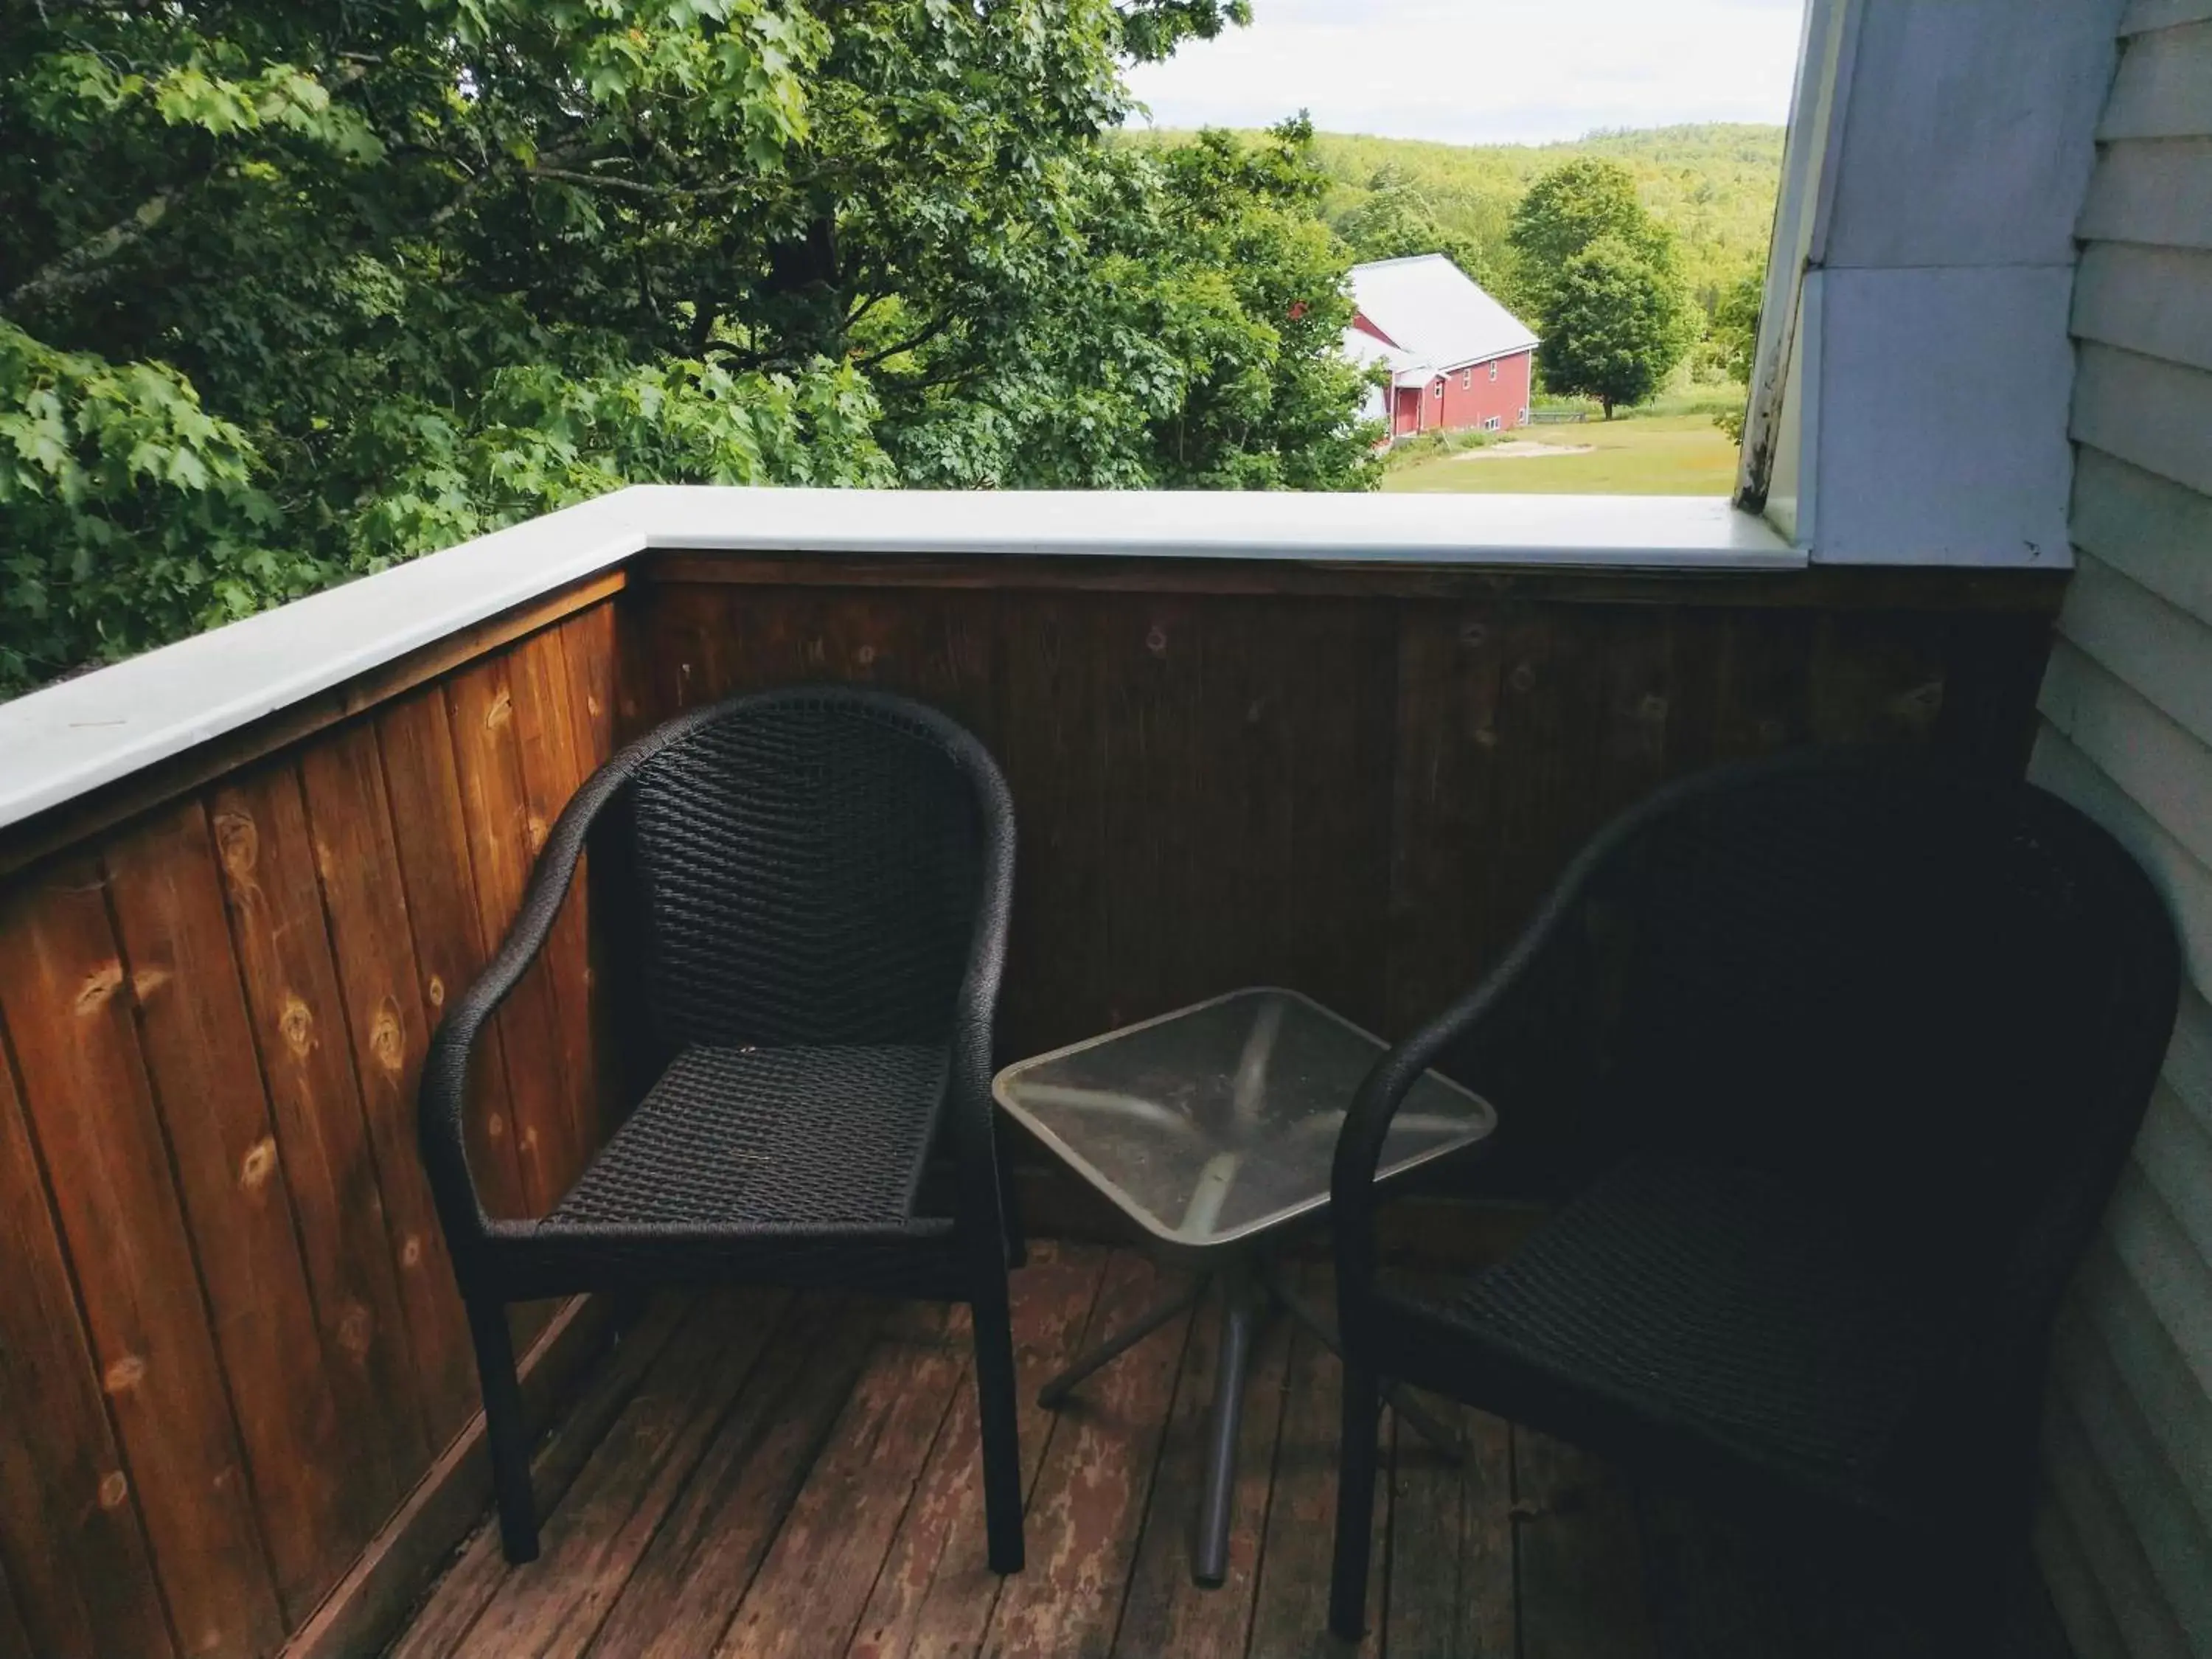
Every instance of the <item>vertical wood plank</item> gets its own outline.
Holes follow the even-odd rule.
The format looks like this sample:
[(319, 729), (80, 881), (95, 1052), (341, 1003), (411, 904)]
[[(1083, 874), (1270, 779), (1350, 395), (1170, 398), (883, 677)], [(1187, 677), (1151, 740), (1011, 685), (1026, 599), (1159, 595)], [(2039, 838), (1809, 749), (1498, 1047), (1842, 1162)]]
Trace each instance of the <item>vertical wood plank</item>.
[(1598, 1652), (1624, 1659), (1650, 1659), (1656, 1651), (1647, 1601), (1640, 1542), (1630, 1498), (1612, 1469), (1585, 1452), (1546, 1436), (1516, 1428), (1514, 1435), (1522, 1654), (1524, 1659), (1581, 1659)]
[(913, 1498), (919, 1480), (968, 1373), (964, 1349), (925, 1334), (909, 1338), (888, 1328), (878, 1340), (828, 1441), (715, 1652), (724, 1659), (805, 1659), (843, 1650), (862, 1619), (878, 1573)]
[[(1061, 1411), (1029, 1508), (1029, 1560), (1023, 1574), (1006, 1581), (982, 1650), (1000, 1659), (1065, 1659), (1109, 1653), (1119, 1620), (1123, 1587), (1134, 1557), (1158, 1449), (1188, 1336), (1189, 1316), (1174, 1319), (1091, 1377)], [(1176, 1292), (1176, 1282), (1139, 1257), (1116, 1252), (1108, 1267), (1088, 1340), (1103, 1341)]]
[(429, 1446), (441, 1448), (465, 1425), (477, 1401), (471, 1346), (448, 1255), (418, 1150), (417, 1088), (428, 1038), (428, 1017), (421, 1000), (411, 926), (375, 732), (358, 722), (326, 735), (301, 755), (301, 775), (343, 1008), (356, 1060), (380, 1193), (395, 1252), (396, 1270)]
[(240, 1452), (190, 1243), (131, 1020), (125, 971), (110, 924), (98, 869), (81, 858), (51, 866), (0, 899), (0, 1011), (14, 1047), (29, 1119), (43, 1156), (87, 1316), (101, 1383), (112, 1405), (179, 1644), (189, 1654), (261, 1654), (273, 1650), (283, 1628), (276, 1590), (250, 1504)]
[(695, 1659), (714, 1650), (735, 1615), (854, 1387), (882, 1322), (878, 1307), (817, 1295), (800, 1297), (665, 1517), (595, 1640), (591, 1659)]
[(209, 803), (240, 968), (274, 1115), (281, 1167), (294, 1204), (328, 1365), (355, 1449), (344, 1475), (362, 1486), (364, 1503), (380, 1518), (428, 1464), (422, 1413), (377, 1170), (314, 866), (314, 848), (297, 772), (281, 762), (232, 780), (214, 791)]
[(1113, 1650), (1131, 1659), (1171, 1653), (1187, 1659), (1243, 1659), (1252, 1629), (1263, 1540), (1283, 1410), (1291, 1325), (1279, 1316), (1270, 1318), (1254, 1345), (1244, 1399), (1231, 1514), (1227, 1574), (1218, 1588), (1201, 1589), (1191, 1577), (1194, 1520), (1203, 1487), (1205, 1445), (1219, 1348), (1218, 1304), (1210, 1300), (1196, 1311)]
[[(1266, 1533), (1261, 1553), (1256, 1605), (1249, 1651), (1297, 1659), (1336, 1659), (1381, 1654), (1392, 1496), (1385, 1467), (1376, 1482), (1364, 1639), (1354, 1644), (1335, 1638), (1328, 1629), (1328, 1606), (1333, 1557), (1341, 1415), (1341, 1367), (1338, 1359), (1308, 1331), (1293, 1333)], [(1328, 1279), (1323, 1270), (1309, 1269), (1304, 1286), (1308, 1302), (1326, 1306)]]
[[(1455, 1651), (1468, 1659), (1515, 1659), (1517, 1626), (1510, 1428), (1502, 1419), (1463, 1408), (1459, 1419), (1469, 1458), (1461, 1482), (1462, 1510), (1458, 1577), (1458, 1632)], [(1394, 1533), (1394, 1551), (1404, 1535)]]
[[(471, 850), (481, 933), (488, 950), (495, 949), (517, 914), (538, 844), (532, 839), (530, 802), (523, 773), (508, 660), (504, 655), (473, 665), (445, 684)], [(564, 1194), (582, 1167), (562, 1078), (559, 1010), (547, 963), (543, 957), (525, 974), (497, 1015), (514, 1115), (515, 1148), (530, 1212), (543, 1214)]]
[(139, 1507), (111, 1427), (56, 1224), (17, 1091), (4, 1034), (0, 1034), (0, 1413), (13, 1428), (13, 1442), (0, 1459), (0, 1551), (32, 1651), (39, 1655), (137, 1653), (161, 1659), (174, 1652), (142, 1527)]
[[(568, 799), (589, 772), (580, 757), (566, 656), (559, 630), (549, 629), (521, 642), (507, 653), (526, 809), (525, 827), (533, 859)], [(557, 1021), (558, 1076), (577, 1163), (568, 1176), (572, 1181), (602, 1139), (589, 979), (589, 884), (580, 864), (539, 957), (550, 984)]]
[(0, 1565), (0, 1659), (36, 1659), (30, 1635), (16, 1601), (12, 1583), (3, 1566)]
[(702, 1297), (690, 1322), (664, 1351), (556, 1506), (543, 1519), (540, 1559), (511, 1572), (470, 1632), (468, 1647), (476, 1652), (534, 1655), (536, 1659), (572, 1659), (589, 1648), (709, 1439), (747, 1383), (767, 1345), (775, 1340), (788, 1294), (771, 1290)]
[(1442, 1420), (1459, 1430), (1467, 1455), (1455, 1467), (1394, 1411), (1388, 1417), (1390, 1496), (1389, 1549), (1381, 1619), (1384, 1651), (1407, 1659), (1514, 1659), (1516, 1636), (1510, 1429), (1502, 1419), (1431, 1396), (1425, 1401)]
[[(981, 1478), (980, 1430), (971, 1368), (954, 1399), (951, 1413), (886, 1558), (848, 1659), (921, 1659), (922, 1656), (971, 1653), (981, 1639), (1004, 1582), (988, 1566)], [(1030, 1491), (1044, 1458), (1057, 1415), (1036, 1403), (1037, 1389), (1073, 1358), (1097, 1300), (1106, 1260), (1103, 1251), (1068, 1252), (1048, 1240), (1032, 1243), (1030, 1265), (1013, 1281), (1012, 1324), (1017, 1367), (1018, 1429), (1024, 1494)]]
[[(486, 958), (469, 837), (444, 694), (434, 685), (380, 710), (374, 724), (392, 813), (395, 848), (410, 916), (423, 1003), (432, 1026), (480, 971)], [(496, 1022), (482, 1034), (472, 1072), (467, 1127), (470, 1170), (487, 1207), (494, 1216), (513, 1218), (530, 1212), (517, 1156), (501, 1028)]]
[(266, 1540), (288, 1617), (302, 1618), (343, 1571), (382, 1519), (373, 1493), (346, 1477), (356, 1454), (354, 1413), (373, 1404), (361, 1390), (336, 1391), (328, 1370), (235, 956), (207, 817), (198, 800), (185, 800), (112, 838), (104, 853), (111, 902), (137, 1000), (141, 1041), (166, 1127)]

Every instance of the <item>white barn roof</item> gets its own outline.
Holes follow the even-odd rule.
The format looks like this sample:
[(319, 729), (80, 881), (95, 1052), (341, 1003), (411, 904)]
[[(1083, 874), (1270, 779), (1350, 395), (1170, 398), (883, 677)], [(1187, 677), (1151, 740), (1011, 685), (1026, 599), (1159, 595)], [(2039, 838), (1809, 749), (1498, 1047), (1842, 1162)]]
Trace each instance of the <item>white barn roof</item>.
[(1440, 252), (1353, 265), (1349, 275), (1358, 311), (1410, 357), (1420, 360), (1439, 373), (1538, 347), (1539, 337), (1443, 255)]

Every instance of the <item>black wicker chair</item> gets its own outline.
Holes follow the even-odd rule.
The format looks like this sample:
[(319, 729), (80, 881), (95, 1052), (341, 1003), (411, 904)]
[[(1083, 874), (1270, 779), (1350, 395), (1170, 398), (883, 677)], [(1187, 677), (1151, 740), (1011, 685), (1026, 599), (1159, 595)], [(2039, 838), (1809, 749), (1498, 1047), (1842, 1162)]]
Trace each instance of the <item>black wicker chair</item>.
[[(2169, 921), (2145, 877), (2106, 832), (2047, 793), (1874, 754), (1810, 751), (1710, 773), (1667, 788), (1596, 836), (1494, 972), (1376, 1066), (1360, 1090), (1334, 1157), (1333, 1207), (1346, 1376), (1331, 1626), (1346, 1637), (1361, 1630), (1377, 1451), (1376, 1377), (1404, 1379), (1576, 1443), (1673, 1486), (1784, 1522), (1828, 1560), (1884, 1569), (1915, 1607), (1985, 1641), (2002, 1582), (2024, 1546), (2047, 1333), (2063, 1285), (2089, 1237), (2144, 1110), (2175, 1013), (2179, 956)], [(1499, 1157), (1550, 1176), (1563, 1206), (1508, 1260), (1443, 1291), (1377, 1275), (1373, 1173), (1391, 1115), (1414, 1077), (1438, 1062), (1498, 1104)]]
[[(476, 1341), (506, 1554), (520, 1563), (538, 1553), (527, 1447), (504, 1304), (555, 1294), (725, 1282), (848, 1287), (895, 1297), (968, 1303), (972, 1307), (990, 1565), (1003, 1574), (1021, 1569), (1023, 1538), (1006, 1273), (1021, 1245), (998, 1173), (990, 1097), (991, 1024), (1006, 944), (1015, 842), (1011, 801), (995, 764), (976, 739), (940, 714), (896, 697), (851, 689), (810, 688), (742, 697), (682, 715), (626, 749), (580, 787), (550, 833), (514, 927), (482, 976), (454, 1005), (433, 1043), (422, 1084), (422, 1146)], [(467, 1066), (478, 1032), (545, 941), (589, 836), (597, 914), (611, 925), (618, 1027), (632, 1109), (569, 1193), (538, 1220), (494, 1219), (484, 1212), (467, 1169), (462, 1122)], [(932, 1213), (921, 1197), (926, 1162), (942, 1137), (955, 1172), (948, 1213)]]

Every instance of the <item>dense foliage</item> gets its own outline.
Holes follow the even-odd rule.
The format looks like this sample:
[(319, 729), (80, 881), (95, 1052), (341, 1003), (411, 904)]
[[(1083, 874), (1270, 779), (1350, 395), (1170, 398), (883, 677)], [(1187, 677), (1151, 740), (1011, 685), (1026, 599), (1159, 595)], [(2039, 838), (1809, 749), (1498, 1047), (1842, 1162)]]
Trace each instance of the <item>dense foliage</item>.
[[(1763, 271), (1780, 177), (1785, 132), (1779, 125), (1704, 125), (1593, 135), (1562, 144), (1467, 146), (1354, 135), (1320, 134), (1314, 157), (1330, 181), (1322, 212), (1358, 247), (1355, 228), (1371, 212), (1376, 196), (1398, 198), (1382, 210), (1396, 218), (1413, 214), (1434, 224), (1440, 234), (1431, 248), (1450, 251), (1500, 295), (1513, 300), (1514, 255), (1508, 240), (1515, 209), (1539, 177), (1583, 159), (1613, 161), (1632, 174), (1642, 204), (1674, 234), (1682, 276), (1705, 313), (1715, 313), (1726, 290), (1748, 272)], [(1162, 145), (1187, 141), (1188, 134), (1164, 131), (1137, 136), (1132, 142)]]
[(1538, 361), (1543, 384), (1553, 392), (1595, 398), (1609, 420), (1620, 406), (1644, 402), (1656, 392), (1698, 337), (1699, 320), (1679, 270), (1674, 236), (1642, 204), (1633, 176), (1615, 162), (1585, 159), (1567, 163), (1540, 178), (1516, 209), (1508, 240), (1515, 252), (1517, 292), (1544, 342)]
[(1151, 155), (1099, 142), (1126, 111), (1121, 66), (1242, 18), (1245, 0), (183, 0), (164, 6), (52, 0), (0, 9), (0, 692), (633, 480), (1356, 488), (1372, 481), (1356, 375), (1336, 359), (1346, 252), (1318, 216), (1325, 185), (1303, 125)]

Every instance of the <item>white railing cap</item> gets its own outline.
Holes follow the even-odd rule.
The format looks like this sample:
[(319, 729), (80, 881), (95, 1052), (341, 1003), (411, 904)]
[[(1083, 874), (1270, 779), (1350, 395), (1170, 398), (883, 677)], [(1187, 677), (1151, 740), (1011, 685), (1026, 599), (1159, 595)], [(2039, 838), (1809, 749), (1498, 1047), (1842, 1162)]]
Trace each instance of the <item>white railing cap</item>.
[(18, 822), (303, 701), (493, 616), (653, 550), (938, 556), (1226, 558), (1339, 563), (1762, 570), (1798, 568), (1805, 562), (1766, 526), (1717, 498), (1476, 495), (1307, 495), (1219, 492), (926, 492), (639, 486), (493, 533), (0, 705), (0, 826)]

